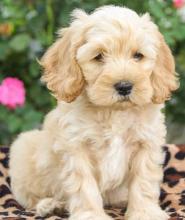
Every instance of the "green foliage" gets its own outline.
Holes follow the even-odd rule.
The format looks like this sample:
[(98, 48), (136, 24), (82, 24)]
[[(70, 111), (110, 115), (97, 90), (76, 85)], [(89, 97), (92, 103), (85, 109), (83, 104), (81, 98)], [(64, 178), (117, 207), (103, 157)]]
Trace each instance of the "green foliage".
[(30, 40), (31, 40), (30, 36), (27, 34), (19, 34), (17, 35), (10, 40), (9, 45), (11, 49), (17, 52), (19, 52), (23, 51), (28, 48)]
[(149, 0), (145, 1), (141, 0), (96, 0), (92, 1), (88, 0), (39, 0), (35, 1), (31, 0), (4, 0), (0, 2), (0, 27), (6, 25), (4, 33), (0, 33), (0, 81), (8, 76), (16, 77), (24, 81), (26, 88), (26, 103), (24, 107), (14, 110), (10, 110), (3, 106), (0, 106), (0, 140), (1, 144), (8, 144), (19, 132), (40, 126), (43, 117), (51, 108), (55, 106), (55, 101), (40, 81), (41, 71), (37, 61), (42, 55), (46, 48), (54, 41), (56, 32), (59, 27), (68, 25), (69, 19), (69, 13), (75, 8), (82, 8), (89, 12), (100, 6), (107, 4), (123, 5), (131, 8), (140, 13), (144, 13), (148, 11), (151, 15), (154, 21), (158, 24), (161, 31), (164, 35), (167, 41), (171, 47), (176, 58), (177, 66), (177, 70), (181, 76), (181, 89), (174, 95), (172, 100), (167, 104), (166, 111), (167, 116), (173, 120), (180, 122), (185, 121), (185, 68), (185, 53), (184, 49), (185, 43), (185, 23), (183, 23), (172, 3), (170, 0)]

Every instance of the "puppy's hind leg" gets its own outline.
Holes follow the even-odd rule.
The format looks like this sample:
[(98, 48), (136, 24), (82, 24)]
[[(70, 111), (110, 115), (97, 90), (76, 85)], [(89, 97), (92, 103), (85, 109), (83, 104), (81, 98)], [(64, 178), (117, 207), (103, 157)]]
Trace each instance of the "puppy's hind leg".
[(10, 155), (9, 168), (9, 175), (11, 179), (11, 189), (14, 195), (16, 200), (25, 208), (29, 209), (34, 208), (38, 201), (40, 197), (39, 193), (40, 189), (40, 184), (34, 184), (32, 180), (36, 180), (35, 165), (35, 160), (33, 160), (33, 156), (35, 153), (37, 148), (41, 145), (43, 137), (43, 132), (38, 130), (34, 130), (26, 132), (25, 132), (19, 135), (19, 136), (12, 144), (10, 148), (10, 152), (9, 157)]

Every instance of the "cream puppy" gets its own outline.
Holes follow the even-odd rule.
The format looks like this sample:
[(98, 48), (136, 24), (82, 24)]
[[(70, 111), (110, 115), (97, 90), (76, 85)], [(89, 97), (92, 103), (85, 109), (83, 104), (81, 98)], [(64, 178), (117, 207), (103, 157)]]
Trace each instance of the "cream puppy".
[(99, 8), (89, 15), (80, 10), (75, 10), (72, 14), (73, 19), (70, 26), (61, 30), (55, 43), (50, 47), (41, 60), (41, 64), (44, 69), (43, 79), (58, 101), (57, 107), (46, 116), (42, 129), (22, 133), (12, 145), (10, 155), (10, 173), (12, 190), (18, 202), (26, 208), (36, 208), (38, 214), (44, 216), (52, 212), (57, 208), (70, 210), (70, 220), (108, 220), (112, 219), (103, 211), (104, 204), (119, 205), (127, 204), (126, 220), (167, 220), (168, 216), (159, 206), (158, 201), (162, 176), (163, 153), (161, 147), (165, 142), (166, 129), (164, 123), (164, 116), (161, 112), (165, 100), (169, 99), (171, 92), (176, 89), (178, 85), (175, 70), (174, 60), (170, 51), (157, 27), (150, 19), (149, 15), (138, 16), (135, 12), (127, 8), (112, 6), (105, 6)]

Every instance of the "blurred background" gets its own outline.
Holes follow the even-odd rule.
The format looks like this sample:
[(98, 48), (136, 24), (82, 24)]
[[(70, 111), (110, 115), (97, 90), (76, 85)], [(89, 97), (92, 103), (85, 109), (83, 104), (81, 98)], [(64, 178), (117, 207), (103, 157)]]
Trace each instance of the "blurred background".
[(45, 114), (57, 104), (45, 87), (40, 81), (41, 71), (40, 67), (37, 61), (42, 55), (48, 46), (51, 45), (56, 37), (56, 32), (58, 28), (67, 26), (70, 18), (69, 15), (74, 8), (82, 8), (89, 12), (102, 5), (111, 4), (126, 6), (140, 13), (149, 12), (155, 22), (158, 26), (172, 50), (176, 60), (176, 69), (180, 76), (181, 85), (179, 90), (173, 96), (171, 100), (167, 102), (165, 111), (168, 130), (167, 143), (185, 143), (185, 0), (92, 0), (12, 0), (0, 0), (0, 144), (5, 145), (10, 144), (17, 134), (23, 131), (39, 127)]

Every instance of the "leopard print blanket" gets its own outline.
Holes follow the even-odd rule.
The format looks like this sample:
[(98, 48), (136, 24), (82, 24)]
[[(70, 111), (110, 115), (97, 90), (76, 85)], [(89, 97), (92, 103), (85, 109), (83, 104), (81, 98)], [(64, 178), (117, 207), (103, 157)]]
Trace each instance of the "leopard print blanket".
[[(161, 188), (160, 203), (162, 208), (171, 216), (170, 220), (185, 220), (185, 145), (165, 145), (164, 149), (166, 153), (166, 156), (164, 164), (164, 179)], [(51, 220), (65, 220), (69, 217), (67, 212), (63, 212), (62, 216), (53, 215), (46, 218), (43, 218), (37, 215), (34, 210), (26, 210), (18, 204), (18, 203), (13, 197), (10, 186), (10, 179), (8, 176), (8, 153), (9, 149), (6, 147), (1, 147), (0, 150), (0, 219), (5, 220), (23, 220), (27, 219), (31, 220), (35, 219), (40, 220), (44, 219)], [(116, 220), (123, 220), (124, 218), (125, 208), (105, 207), (106, 212)]]

